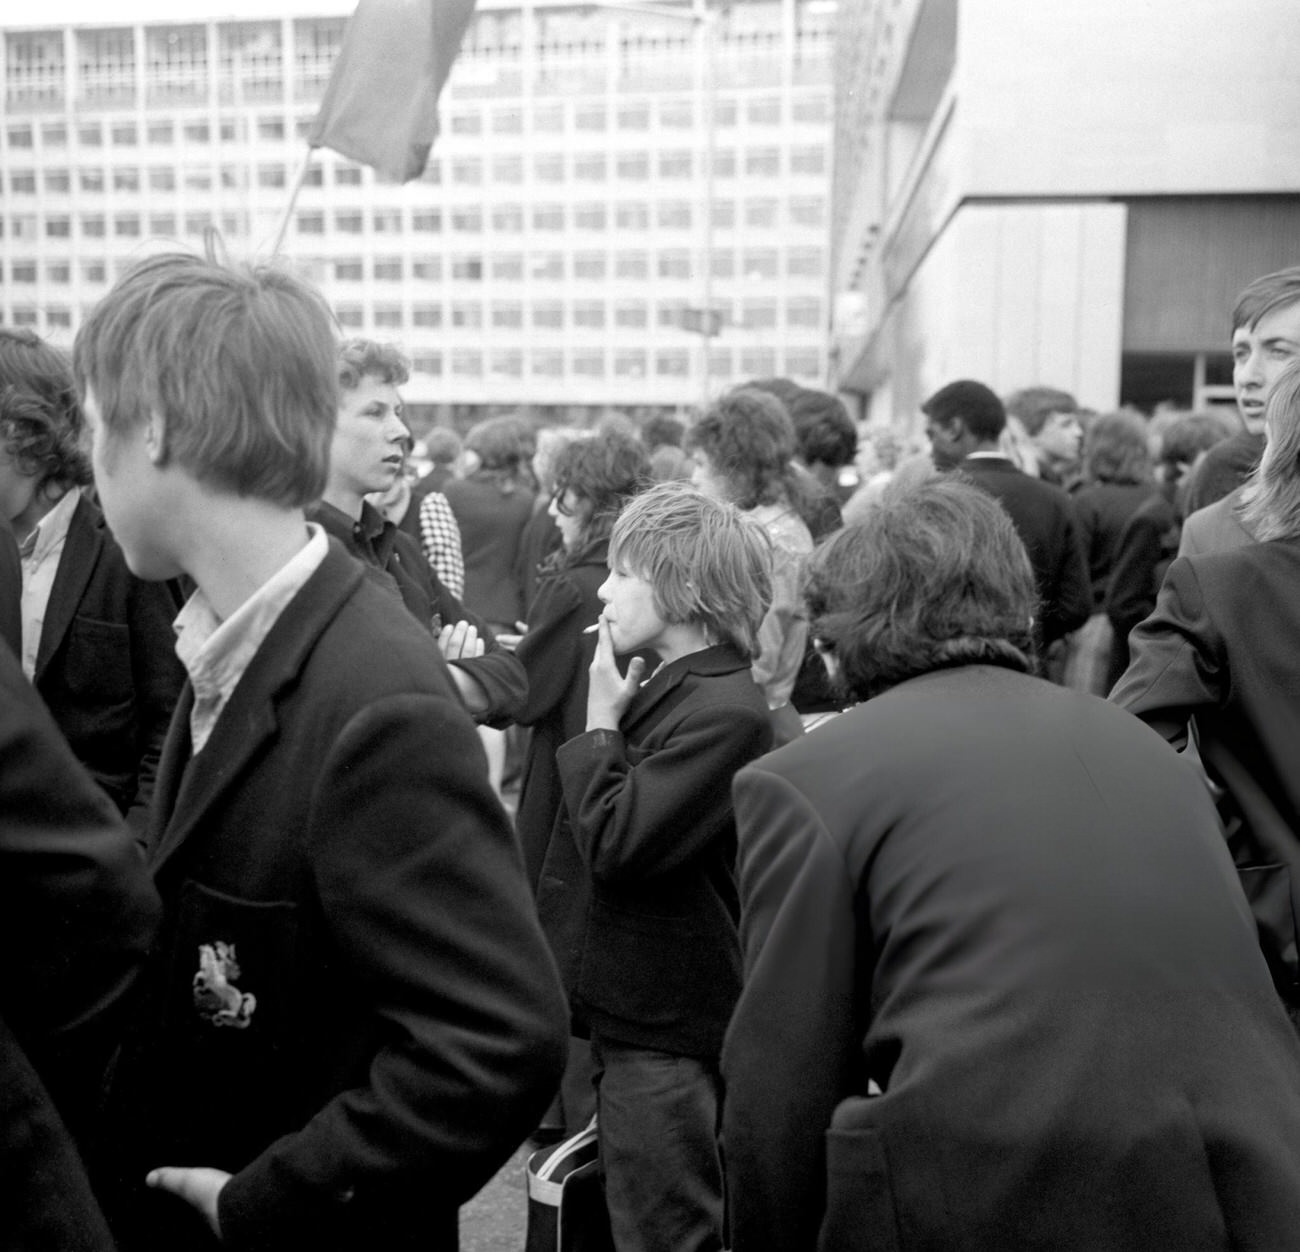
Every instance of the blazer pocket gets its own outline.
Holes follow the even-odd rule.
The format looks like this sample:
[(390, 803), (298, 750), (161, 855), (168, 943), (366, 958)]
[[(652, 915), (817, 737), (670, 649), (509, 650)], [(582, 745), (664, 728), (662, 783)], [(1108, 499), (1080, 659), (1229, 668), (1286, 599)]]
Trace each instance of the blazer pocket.
[(129, 627), (124, 623), (107, 622), (77, 615), (69, 625), (63, 663), (59, 668), (70, 694), (78, 699), (101, 707), (118, 705), (129, 706), (133, 698), (133, 692)]
[(247, 1132), (274, 1108), (283, 1108), (303, 1075), (297, 1072), (304, 1059), (292, 1045), (293, 1022), (301, 1016), (298, 960), (298, 908), (292, 901), (244, 901), (189, 879), (182, 885), (163, 1013), (168, 1042), (165, 1057), (193, 1105), (195, 1124), (210, 1116), (218, 1125), (236, 1118)]
[(827, 1173), (827, 1202), (818, 1244), (821, 1251), (870, 1245), (881, 1252), (895, 1252), (901, 1245), (883, 1138), (878, 1128), (847, 1130), (833, 1129), (826, 1131)]

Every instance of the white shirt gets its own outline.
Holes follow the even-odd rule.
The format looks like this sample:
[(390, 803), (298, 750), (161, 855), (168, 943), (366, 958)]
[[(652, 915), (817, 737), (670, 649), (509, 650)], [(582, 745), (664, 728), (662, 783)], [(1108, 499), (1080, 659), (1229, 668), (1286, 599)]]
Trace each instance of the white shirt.
[(322, 563), (328, 551), (328, 540), (321, 526), (308, 523), (308, 543), (226, 620), (220, 620), (202, 590), (195, 591), (172, 623), (177, 634), (176, 652), (188, 674), (195, 696), (190, 718), (192, 753), (197, 754), (207, 742), (223, 709), (279, 616)]
[(72, 516), (81, 497), (81, 488), (72, 486), (19, 545), (22, 552), (22, 667), (29, 680), (33, 679), (50, 595), (65, 545)]

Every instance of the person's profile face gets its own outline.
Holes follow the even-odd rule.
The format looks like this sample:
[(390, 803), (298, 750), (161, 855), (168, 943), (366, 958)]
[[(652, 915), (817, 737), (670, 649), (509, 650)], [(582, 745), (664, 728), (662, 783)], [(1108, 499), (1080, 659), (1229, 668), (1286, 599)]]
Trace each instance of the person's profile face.
[(364, 375), (355, 388), (342, 390), (331, 454), (330, 475), (332, 483), (358, 495), (387, 491), (402, 473), (405, 460), (405, 442), (410, 434), (402, 418), (402, 404), (396, 386), (374, 375)]
[(702, 449), (696, 449), (692, 455), (692, 464), (691, 481), (703, 493), (714, 499), (725, 503), (730, 502), (730, 488), (726, 477), (720, 473), (712, 461)]
[(1079, 459), (1084, 432), (1075, 413), (1053, 412), (1047, 418), (1034, 441), (1042, 453), (1055, 460), (1071, 462)]
[(659, 651), (667, 626), (656, 605), (652, 584), (644, 578), (620, 567), (611, 566), (609, 576), (596, 592), (605, 607), (601, 615), (608, 623), (615, 652), (621, 654), (644, 649)]
[(111, 431), (104, 425), (94, 389), (88, 389), (81, 400), (98, 503), (132, 573), (148, 581), (175, 577), (182, 571), (167, 546), (175, 521), (170, 505), (163, 500), (164, 476), (162, 445), (165, 435), (160, 419), (154, 419), (155, 428), (151, 431), (149, 422), (139, 422), (123, 430)]
[(566, 550), (572, 552), (580, 541), (582, 529), (587, 519), (589, 508), (571, 489), (566, 488), (563, 492), (553, 496), (548, 507), (548, 513), (556, 523)]
[(950, 470), (963, 460), (966, 453), (964, 437), (964, 424), (957, 418), (950, 419), (946, 422), (928, 418), (925, 429), (930, 445), (931, 458), (936, 468), (942, 471)]
[(1272, 310), (1259, 319), (1253, 327), (1240, 326), (1233, 334), (1232, 344), (1234, 385), (1239, 412), (1247, 427), (1253, 430), (1262, 429), (1265, 405), (1277, 378), (1289, 364), (1300, 358), (1300, 299), (1290, 304)]

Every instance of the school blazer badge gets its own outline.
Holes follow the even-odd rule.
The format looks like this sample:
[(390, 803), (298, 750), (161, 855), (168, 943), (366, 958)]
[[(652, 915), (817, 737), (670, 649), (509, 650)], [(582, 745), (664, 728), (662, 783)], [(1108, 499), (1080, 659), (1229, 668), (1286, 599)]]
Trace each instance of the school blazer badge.
[(213, 1026), (243, 1029), (247, 1027), (256, 1008), (256, 998), (253, 994), (241, 992), (234, 982), (242, 975), (236, 957), (235, 946), (219, 940), (199, 946), (199, 968), (193, 979), (193, 999), (200, 1016)]

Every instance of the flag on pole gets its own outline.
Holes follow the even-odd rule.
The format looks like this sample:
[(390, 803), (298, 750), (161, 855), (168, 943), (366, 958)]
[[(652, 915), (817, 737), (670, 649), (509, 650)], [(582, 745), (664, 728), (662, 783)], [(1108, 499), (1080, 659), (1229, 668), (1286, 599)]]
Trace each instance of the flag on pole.
[(308, 140), (310, 147), (326, 147), (367, 165), (396, 181), (405, 182), (420, 176), (438, 131), (437, 102), (474, 9), (474, 0), (360, 0), (348, 26)]

